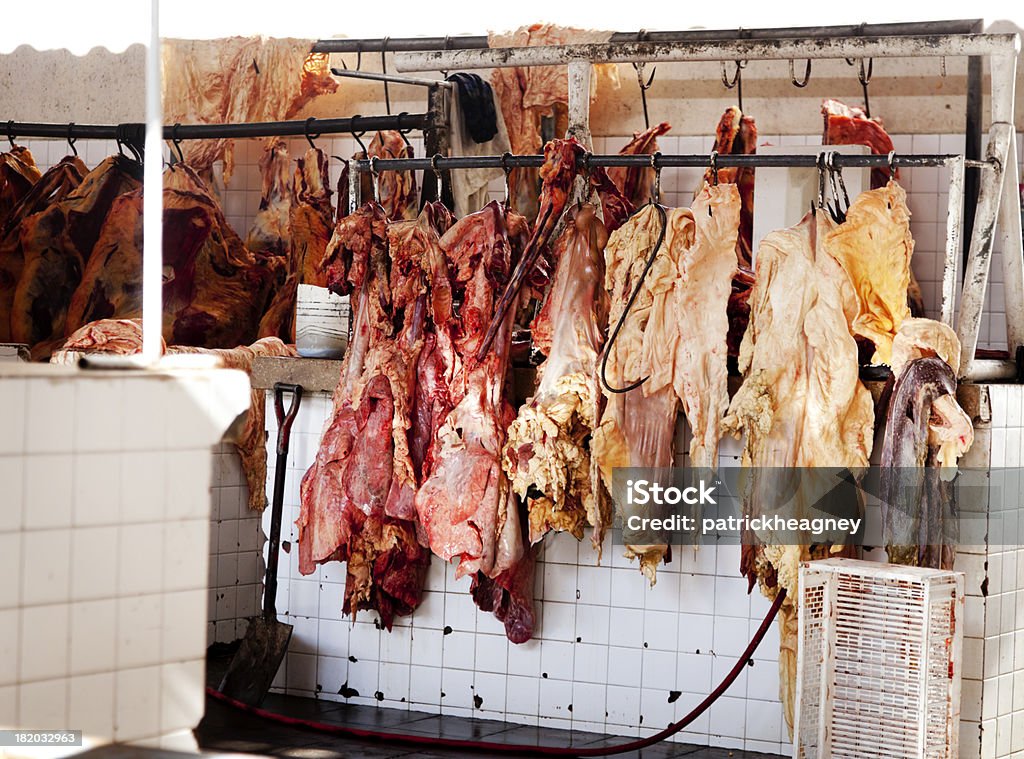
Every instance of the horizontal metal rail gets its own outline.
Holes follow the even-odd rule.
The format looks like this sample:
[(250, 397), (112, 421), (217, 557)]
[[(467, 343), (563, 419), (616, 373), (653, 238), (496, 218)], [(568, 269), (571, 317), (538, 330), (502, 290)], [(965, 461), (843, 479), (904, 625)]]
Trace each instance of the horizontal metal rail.
[[(655, 42), (720, 41), (737, 39), (760, 40), (781, 39), (797, 37), (894, 36), (948, 34), (968, 34), (976, 31), (979, 20), (950, 20), (924, 22), (794, 27), (759, 29), (740, 29), (618, 32), (612, 34), (609, 41), (614, 43), (637, 41)], [(313, 44), (313, 52), (329, 53), (412, 52), (435, 50), (454, 50), (485, 49), (489, 47), (487, 35), (457, 35), (459, 36), (352, 39), (322, 39)]]
[(451, 87), (453, 83), (440, 79), (431, 79), (379, 73), (339, 68), (330, 69), (333, 75), (345, 78), (351, 78), (407, 85), (432, 87), (434, 86)]
[[(267, 137), (276, 136), (317, 136), (325, 134), (350, 133), (357, 134), (380, 130), (420, 130), (429, 128), (431, 120), (428, 114), (402, 114), (387, 116), (356, 116), (344, 118), (314, 118), (305, 120), (224, 124), (188, 124), (168, 125), (163, 127), (163, 139), (178, 140)], [(9, 136), (14, 138), (103, 139), (141, 142), (145, 132), (144, 123), (132, 123), (113, 125), (37, 123), (29, 122), (11, 122), (0, 120), (0, 139)]]
[(725, 41), (705, 41), (596, 43), (556, 46), (518, 47), (470, 50), (440, 50), (402, 53), (395, 56), (395, 68), (403, 72), (472, 69), (517, 66), (562, 65), (578, 59), (596, 63), (813, 59), (920, 57), (1010, 55), (1018, 51), (1019, 39), (1017, 34), (934, 34), (909, 36), (863, 36), (766, 39), (736, 39)]
[[(503, 156), (446, 157), (399, 159), (376, 159), (351, 162), (361, 171), (453, 170), (491, 168), (496, 169), (535, 168), (544, 165), (544, 155), (509, 155)], [(710, 166), (710, 155), (659, 154), (651, 155), (588, 154), (579, 159), (579, 167), (623, 167), (652, 166), (656, 168), (706, 168)], [(817, 155), (752, 155), (718, 155), (715, 162), (719, 168), (738, 167), (815, 168), (820, 160)], [(946, 165), (963, 157), (955, 154), (922, 154), (918, 155), (895, 155), (892, 160), (893, 166), (906, 168)], [(883, 168), (889, 165), (888, 155), (848, 155), (836, 153), (833, 164), (837, 168)], [(965, 166), (973, 168), (993, 168), (987, 161), (965, 161)], [(823, 153), (828, 151), (829, 146), (823, 146)]]

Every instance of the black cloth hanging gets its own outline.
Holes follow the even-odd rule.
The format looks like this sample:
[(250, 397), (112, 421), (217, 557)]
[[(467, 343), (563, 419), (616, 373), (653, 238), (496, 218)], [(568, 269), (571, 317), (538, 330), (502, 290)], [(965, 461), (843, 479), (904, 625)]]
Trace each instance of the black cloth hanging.
[(458, 89), (459, 103), (465, 130), (476, 143), (483, 143), (492, 140), (498, 131), (497, 120), (492, 87), (489, 83), (476, 74), (459, 72), (448, 76), (447, 80), (455, 83)]

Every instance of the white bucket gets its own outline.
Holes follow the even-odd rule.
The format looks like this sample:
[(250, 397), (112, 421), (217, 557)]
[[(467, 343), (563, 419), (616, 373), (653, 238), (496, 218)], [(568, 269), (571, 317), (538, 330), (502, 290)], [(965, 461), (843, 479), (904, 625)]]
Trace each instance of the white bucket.
[(335, 295), (325, 288), (312, 285), (298, 284), (295, 321), (296, 331), (296, 347), (300, 356), (310, 358), (323, 358), (334, 359), (341, 358), (347, 345), (350, 316), (349, 297)]

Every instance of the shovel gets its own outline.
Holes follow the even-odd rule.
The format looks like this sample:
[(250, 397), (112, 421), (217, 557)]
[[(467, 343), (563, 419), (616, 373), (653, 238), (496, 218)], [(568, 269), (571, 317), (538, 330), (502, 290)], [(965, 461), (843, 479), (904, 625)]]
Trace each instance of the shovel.
[[(283, 507), (284, 488), (291, 427), (300, 406), (303, 390), (301, 385), (276, 383), (274, 387), (274, 400), (278, 426), (277, 453), (262, 615), (251, 618), (246, 633), (220, 685), (220, 692), (231, 698), (252, 706), (259, 706), (269, 690), (286, 652), (294, 626), (278, 622), (276, 609), (277, 575)], [(294, 397), (286, 414), (283, 407), (284, 392), (291, 392)]]

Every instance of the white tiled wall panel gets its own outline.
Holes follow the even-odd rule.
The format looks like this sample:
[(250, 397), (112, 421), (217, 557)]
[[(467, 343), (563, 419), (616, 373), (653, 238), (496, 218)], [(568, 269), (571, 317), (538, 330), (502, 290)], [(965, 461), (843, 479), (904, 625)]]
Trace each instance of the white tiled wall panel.
[[(190, 732), (202, 716), (203, 699), (209, 518), (210, 444), (215, 437), (201, 424), (170, 442), (161, 432), (171, 416), (204, 415), (216, 397), (232, 419), (245, 408), (248, 391), (244, 376), (235, 372), (213, 392), (211, 373), (195, 373), (183, 379), (140, 373), (79, 375), (51, 366), (0, 369), (0, 483), (0, 567), (4, 580), (0, 594), (0, 727), (81, 729), (93, 741), (145, 742), (168, 747), (195, 748)], [(120, 437), (121, 419), (143, 429), (129, 445)], [(110, 411), (99, 430), (94, 412), (98, 408)]]

